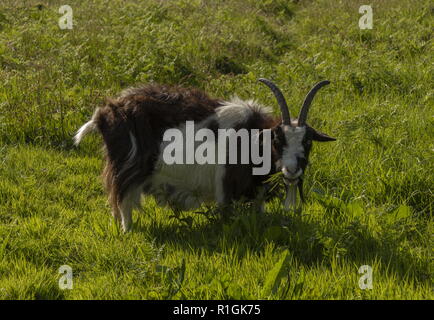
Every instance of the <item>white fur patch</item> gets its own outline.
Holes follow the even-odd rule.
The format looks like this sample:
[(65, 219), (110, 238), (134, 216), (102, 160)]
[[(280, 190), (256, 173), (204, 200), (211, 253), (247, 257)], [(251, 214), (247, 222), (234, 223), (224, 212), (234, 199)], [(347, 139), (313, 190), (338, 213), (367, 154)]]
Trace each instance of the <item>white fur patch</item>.
[(159, 204), (164, 205), (170, 205), (185, 210), (199, 208), (202, 202), (210, 202), (215, 200), (215, 175), (217, 166), (206, 164), (202, 165), (190, 164), (184, 164), (168, 165), (160, 158), (157, 162), (154, 172), (151, 179), (151, 192), (154, 196)]
[(84, 136), (93, 131), (96, 129), (96, 124), (94, 120), (92, 119), (83, 125), (77, 132), (73, 139), (74, 141), (74, 145), (78, 145), (80, 143)]
[[(216, 188), (216, 171), (219, 165), (211, 164), (181, 164), (167, 165), (163, 158), (163, 150), (170, 143), (166, 141), (162, 141), (160, 145), (160, 154), (155, 167), (151, 180), (151, 188), (150, 193), (152, 193), (159, 204), (164, 205), (168, 204), (184, 210), (199, 208), (202, 202), (209, 202), (215, 200)], [(195, 123), (195, 131), (206, 126), (210, 118), (208, 118), (199, 123)], [(182, 133), (185, 139), (186, 133), (186, 127), (183, 123), (178, 128)], [(185, 160), (187, 148), (185, 146), (186, 141), (184, 140), (183, 157)], [(201, 142), (196, 142), (196, 147)]]
[(223, 129), (233, 128), (233, 127), (242, 122), (247, 120), (254, 112), (258, 112), (267, 115), (272, 113), (270, 109), (259, 104), (256, 101), (252, 100), (245, 101), (235, 96), (229, 101), (223, 102), (221, 107), (216, 108), (216, 118), (219, 124), (219, 127)]
[(285, 125), (283, 128), (287, 144), (283, 149), (282, 160), (282, 170), (285, 175), (289, 178), (295, 178), (302, 173), (298, 171), (298, 166), (297, 157), (304, 157), (304, 149), (302, 143), (306, 131), (306, 127), (296, 127)]

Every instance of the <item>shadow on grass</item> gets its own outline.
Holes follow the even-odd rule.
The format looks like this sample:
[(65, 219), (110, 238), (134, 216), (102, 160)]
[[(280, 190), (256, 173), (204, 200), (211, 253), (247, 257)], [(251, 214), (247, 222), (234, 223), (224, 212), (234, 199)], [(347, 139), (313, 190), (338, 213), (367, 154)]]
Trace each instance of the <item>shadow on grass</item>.
[(297, 214), (276, 210), (262, 214), (251, 210), (243, 210), (238, 214), (226, 219), (221, 218), (203, 219), (189, 225), (176, 220), (165, 222), (151, 220), (150, 224), (134, 226), (134, 231), (143, 233), (158, 245), (172, 244), (184, 250), (203, 250), (210, 253), (219, 252), (231, 252), (237, 255), (241, 260), (247, 252), (261, 255), (268, 243), (273, 243), (277, 247), (288, 249), (294, 257), (302, 264), (308, 267), (313, 267), (321, 264), (331, 268), (336, 259), (358, 266), (371, 265), (376, 261), (381, 261), (381, 272), (387, 273), (392, 272), (402, 279), (410, 278), (416, 281), (430, 281), (429, 262), (422, 259), (415, 260), (408, 250), (402, 250), (401, 242), (392, 235), (376, 235), (357, 219), (344, 223), (334, 222), (326, 216), (320, 221), (309, 214)]

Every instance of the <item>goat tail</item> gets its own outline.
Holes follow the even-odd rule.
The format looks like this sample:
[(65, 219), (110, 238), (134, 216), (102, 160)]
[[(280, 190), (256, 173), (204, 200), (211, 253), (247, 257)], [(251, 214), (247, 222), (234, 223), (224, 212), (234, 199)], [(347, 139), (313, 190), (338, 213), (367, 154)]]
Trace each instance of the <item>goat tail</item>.
[(94, 118), (94, 117), (89, 121), (87, 122), (82, 126), (80, 128), (77, 132), (75, 136), (73, 137), (74, 143), (74, 145), (78, 145), (84, 137), (86, 135), (91, 132), (95, 131), (97, 128), (97, 124)]

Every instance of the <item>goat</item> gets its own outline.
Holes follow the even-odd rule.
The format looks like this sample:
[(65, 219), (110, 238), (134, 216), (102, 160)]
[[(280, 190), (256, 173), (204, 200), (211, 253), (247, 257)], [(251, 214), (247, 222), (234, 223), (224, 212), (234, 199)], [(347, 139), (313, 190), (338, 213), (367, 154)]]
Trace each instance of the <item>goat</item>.
[[(100, 132), (104, 141), (106, 163), (103, 176), (114, 218), (121, 223), (124, 231), (129, 231), (132, 221), (132, 210), (140, 205), (141, 194), (153, 195), (158, 203), (183, 210), (196, 208), (205, 202), (216, 201), (219, 206), (226, 206), (237, 200), (254, 202), (262, 205), (269, 195), (269, 179), (271, 175), (281, 172), (286, 189), (285, 207), (296, 209), (297, 205), (297, 188), (303, 203), (303, 177), (307, 164), (313, 141), (334, 141), (335, 139), (307, 125), (306, 121), (310, 105), (317, 91), (330, 81), (322, 81), (315, 85), (306, 96), (298, 118), (291, 119), (285, 99), (279, 88), (268, 79), (258, 79), (270, 88), (276, 97), (282, 116), (278, 118), (272, 116), (270, 110), (254, 101), (245, 101), (235, 98), (229, 101), (212, 98), (200, 90), (154, 84), (125, 90), (116, 98), (107, 100), (105, 105), (96, 109), (91, 119), (80, 128), (74, 138), (76, 146), (88, 132), (96, 130)], [(163, 160), (164, 149), (168, 144), (164, 137), (167, 130), (177, 128), (186, 135), (186, 122), (192, 122), (200, 128), (205, 128), (215, 133), (221, 129), (256, 130), (260, 135), (268, 131), (271, 137), (269, 149), (265, 148), (266, 142), (261, 143), (263, 153), (267, 151), (272, 163), (266, 174), (256, 175), (252, 174), (252, 169), (257, 165), (250, 160), (246, 163), (206, 164), (168, 164)], [(216, 144), (215, 140), (208, 143)], [(254, 133), (249, 133), (250, 139)]]

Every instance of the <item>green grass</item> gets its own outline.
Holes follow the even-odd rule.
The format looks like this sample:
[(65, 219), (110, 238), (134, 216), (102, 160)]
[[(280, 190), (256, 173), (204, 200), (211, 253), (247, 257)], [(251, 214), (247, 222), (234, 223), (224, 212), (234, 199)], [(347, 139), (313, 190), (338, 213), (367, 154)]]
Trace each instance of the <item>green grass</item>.
[[(28, 1), (2, 0), (0, 10), (0, 299), (280, 299), (433, 299), (433, 273), (434, 93), (433, 46), (434, 8), (430, 0), (407, 1), (403, 0), (373, 1), (374, 29), (360, 31), (358, 7), (365, 1), (252, 1), (176, 1), (67, 1), (74, 11), (74, 30), (60, 30), (58, 9), (65, 1)], [(337, 142), (315, 145), (305, 183), (309, 198), (302, 214), (284, 212), (278, 199), (268, 203), (265, 215), (241, 206), (232, 220), (224, 222), (191, 212), (183, 212), (186, 223), (170, 217), (172, 212), (156, 205), (152, 198), (143, 199), (143, 210), (134, 213), (133, 231), (124, 235), (113, 221), (100, 178), (102, 164), (101, 139), (96, 136), (89, 138), (77, 149), (72, 146), (72, 135), (103, 101), (128, 86), (154, 81), (202, 88), (214, 96), (227, 98), (235, 94), (275, 107), (275, 101), (267, 88), (256, 81), (260, 76), (275, 80), (285, 93), (292, 113), (296, 113), (307, 90), (319, 79), (328, 79), (333, 83), (316, 98), (309, 120), (311, 125), (337, 138)], [(59, 290), (59, 267), (63, 265), (71, 266), (74, 274), (72, 290)], [(369, 264), (373, 269), (373, 290), (360, 290), (358, 268)]]

